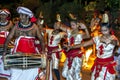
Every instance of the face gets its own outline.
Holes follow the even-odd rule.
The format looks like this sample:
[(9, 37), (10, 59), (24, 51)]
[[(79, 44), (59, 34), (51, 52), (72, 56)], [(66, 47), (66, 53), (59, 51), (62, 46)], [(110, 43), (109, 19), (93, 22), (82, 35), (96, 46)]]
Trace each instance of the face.
[(30, 17), (28, 15), (24, 14), (20, 14), (20, 20), (23, 24), (24, 23), (29, 20)]
[(110, 32), (109, 28), (105, 27), (101, 27), (101, 33), (104, 35), (109, 35), (110, 33)]
[(95, 22), (95, 26), (96, 26), (100, 23), (99, 22), (97, 19)]
[(56, 23), (55, 23), (53, 27), (55, 28), (53, 29), (59, 29), (60, 24)]
[(8, 15), (4, 14), (0, 14), (0, 19), (5, 20), (7, 19)]
[(43, 28), (43, 24), (41, 24), (41, 20), (39, 18), (37, 21), (37, 24), (41, 30)]
[(71, 24), (71, 28), (74, 29), (78, 28), (77, 27), (77, 24), (74, 22), (69, 23)]

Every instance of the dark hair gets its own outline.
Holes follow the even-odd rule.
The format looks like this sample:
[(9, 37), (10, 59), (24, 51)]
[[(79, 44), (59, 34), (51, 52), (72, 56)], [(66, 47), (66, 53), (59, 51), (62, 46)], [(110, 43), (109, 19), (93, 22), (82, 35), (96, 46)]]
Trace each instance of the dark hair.
[(110, 23), (101, 23), (100, 26), (102, 27), (106, 27), (110, 29), (111, 28), (109, 24)]
[(107, 23), (103, 23), (102, 22), (101, 27), (105, 27), (109, 29), (110, 30), (110, 34), (114, 35), (115, 34), (114, 30), (112, 30), (111, 26)]
[(71, 19), (70, 22), (73, 22), (77, 24), (79, 22), (76, 20)]

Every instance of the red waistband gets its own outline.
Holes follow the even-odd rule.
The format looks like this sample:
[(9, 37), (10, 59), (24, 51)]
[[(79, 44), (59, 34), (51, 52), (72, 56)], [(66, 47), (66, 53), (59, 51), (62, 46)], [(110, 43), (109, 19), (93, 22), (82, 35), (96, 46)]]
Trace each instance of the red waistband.
[(114, 59), (113, 55), (112, 57), (101, 59), (103, 58), (96, 58), (97, 62), (103, 62), (101, 63), (109, 62), (114, 60)]
[(52, 51), (53, 49), (57, 49), (59, 47), (57, 46), (52, 46), (54, 47), (51, 46), (46, 47), (48, 48), (48, 51)]

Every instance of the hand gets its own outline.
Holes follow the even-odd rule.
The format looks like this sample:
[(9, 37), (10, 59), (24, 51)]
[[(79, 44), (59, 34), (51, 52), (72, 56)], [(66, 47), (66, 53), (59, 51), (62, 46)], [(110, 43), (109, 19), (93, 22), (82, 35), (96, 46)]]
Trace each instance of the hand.
[(67, 50), (67, 52), (72, 49), (72, 46), (67, 46), (66, 52)]
[(41, 51), (41, 54), (45, 54), (45, 51)]
[(3, 52), (2, 58), (1, 58), (4, 62), (4, 58), (6, 54), (6, 52)]
[(52, 53), (53, 52), (48, 52), (47, 55), (47, 59), (50, 60), (52, 59), (52, 55), (51, 57)]
[(83, 23), (79, 23), (77, 24), (80, 29), (87, 29), (87, 28)]
[(112, 43), (110, 42), (113, 40), (109, 39), (106, 39), (106, 44)]

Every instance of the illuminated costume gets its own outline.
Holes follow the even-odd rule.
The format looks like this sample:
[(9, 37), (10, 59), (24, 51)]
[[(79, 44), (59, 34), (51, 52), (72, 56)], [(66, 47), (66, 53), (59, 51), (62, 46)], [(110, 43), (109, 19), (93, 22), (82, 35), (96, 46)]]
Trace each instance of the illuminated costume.
[[(35, 45), (35, 37), (20, 35), (22, 36), (18, 36), (18, 37), (15, 41), (14, 47), (12, 51), (12, 54), (19, 52), (23, 53), (24, 54), (36, 54), (37, 53)], [(39, 68), (33, 68), (27, 69), (11, 68), (11, 80), (35, 80), (35, 79), (38, 74), (39, 70)], [(31, 18), (33, 15), (33, 14), (28, 8), (22, 7), (18, 7), (17, 9), (18, 13), (26, 14), (27, 15)], [(22, 25), (19, 21), (18, 24), (15, 25), (16, 30), (21, 31), (29, 31), (27, 30), (26, 29), (25, 27), (24, 29), (24, 25)], [(35, 24), (31, 22), (29, 25), (27, 25), (27, 29), (30, 29), (31, 30), (35, 25)]]
[(104, 13), (103, 15), (102, 22), (105, 23), (109, 23), (109, 17), (107, 13)]
[[(112, 43), (106, 44), (100, 41), (100, 36), (96, 36), (98, 37), (94, 37), (93, 40), (96, 45), (97, 53), (97, 57), (92, 68), (92, 73), (93, 71), (92, 75), (91, 80), (115, 80), (115, 72), (114, 67), (116, 64), (115, 60), (114, 62), (113, 52), (115, 45), (111, 44)], [(115, 40), (115, 37), (112, 35), (113, 40)]]
[[(82, 63), (82, 54), (83, 54), (80, 49), (81, 48), (76, 48), (78, 49), (72, 49), (65, 53), (67, 53), (67, 58), (64, 64), (64, 67), (62, 72), (62, 76), (65, 78), (67, 79), (65, 80), (81, 80), (80, 71), (81, 71)], [(73, 46), (72, 45), (80, 44), (82, 40), (82, 36), (81, 33), (79, 33), (74, 36), (73, 37), (70, 30), (67, 31), (68, 35), (68, 45), (69, 45)]]
[[(61, 49), (59, 48), (59, 44), (61, 39), (63, 38), (64, 34), (63, 32), (58, 32), (58, 34), (55, 34), (56, 35), (52, 34), (53, 33), (53, 29), (46, 29), (46, 33), (48, 33), (48, 48), (47, 49), (48, 49), (48, 55), (51, 55), (52, 60), (51, 60), (52, 68), (54, 71), (56, 76), (56, 75), (58, 80), (60, 80), (60, 74), (59, 74), (58, 68), (59, 68), (60, 51), (61, 52)], [(52, 77), (50, 77), (50, 80), (52, 80)], [(50, 72), (50, 75), (52, 76)], [(54, 50), (56, 51), (54, 52)], [(55, 49), (56, 49), (56, 50)]]
[[(6, 20), (6, 22), (4, 23), (0, 22), (0, 43), (1, 47), (0, 50), (2, 54), (4, 52), (2, 52), (3, 50), (2, 46), (3, 46), (7, 37), (9, 33), (9, 29), (13, 26), (12, 22), (10, 20)], [(0, 77), (4, 77), (9, 78), (10, 76), (10, 71), (9, 70), (5, 70), (4, 67), (2, 56), (2, 55), (1, 53), (0, 55)], [(10, 13), (7, 9), (4, 9), (0, 10), (0, 15), (3, 14), (9, 16), (10, 14)]]

